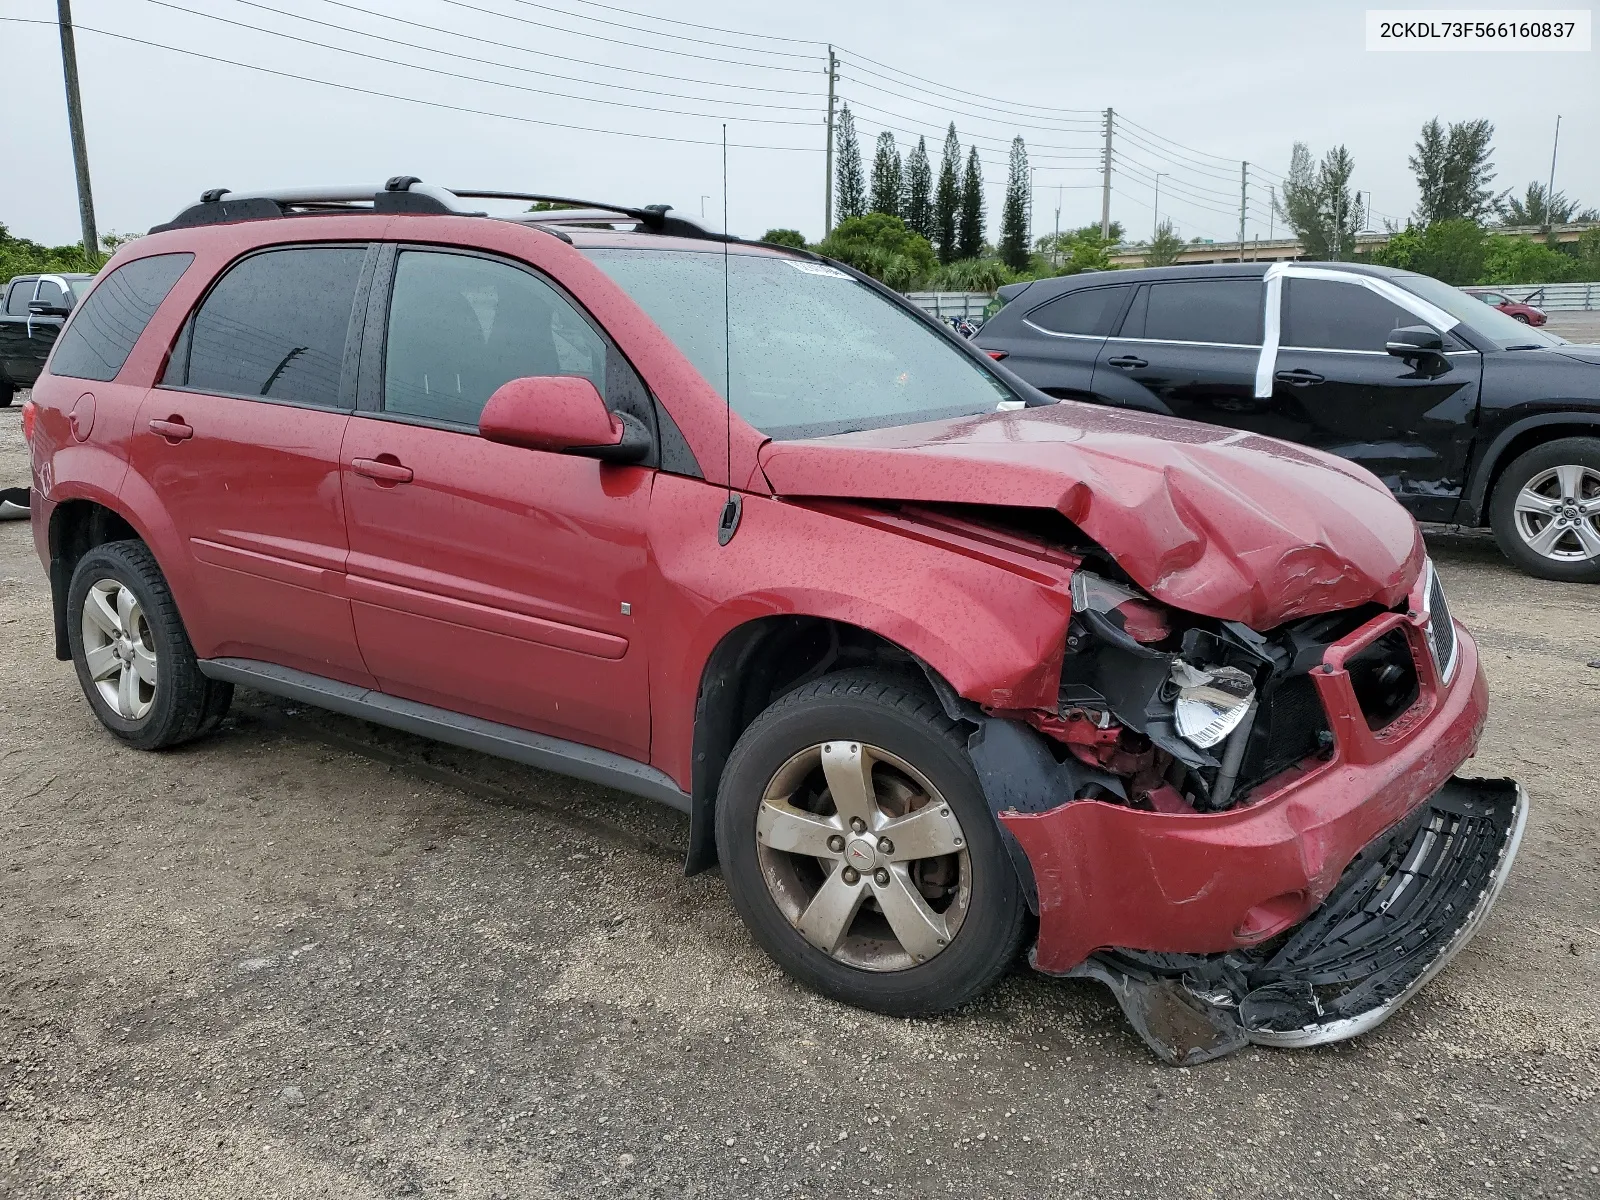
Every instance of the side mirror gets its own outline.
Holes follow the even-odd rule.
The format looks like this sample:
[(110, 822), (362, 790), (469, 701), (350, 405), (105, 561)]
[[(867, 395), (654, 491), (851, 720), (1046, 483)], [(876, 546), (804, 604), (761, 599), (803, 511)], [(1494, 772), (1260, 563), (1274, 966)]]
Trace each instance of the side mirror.
[(61, 317), (67, 316), (70, 310), (65, 307), (54, 305), (47, 301), (39, 300), (29, 301), (28, 308), (29, 314), (34, 316)]
[(514, 379), (500, 386), (489, 398), (479, 418), (479, 434), (489, 441), (543, 451), (572, 453), (615, 463), (639, 462), (650, 450), (650, 434), (634, 417), (610, 412), (591, 381), (580, 376), (537, 376)]
[(1402, 357), (1416, 357), (1424, 354), (1443, 354), (1443, 340), (1438, 332), (1427, 326), (1396, 327), (1387, 337), (1386, 348), (1388, 353)]

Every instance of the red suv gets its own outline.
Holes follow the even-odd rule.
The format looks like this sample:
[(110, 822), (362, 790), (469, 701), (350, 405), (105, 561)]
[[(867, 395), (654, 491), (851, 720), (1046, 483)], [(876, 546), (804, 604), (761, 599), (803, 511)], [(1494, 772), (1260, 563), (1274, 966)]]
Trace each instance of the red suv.
[(243, 195), (218, 191), (116, 254), (64, 330), (28, 411), (37, 549), (52, 578), (57, 645), (106, 729), (135, 748), (167, 748), (216, 728), (238, 683), (648, 796), (689, 813), (689, 870), (719, 864), (750, 932), (792, 976), (831, 997), (893, 1014), (931, 1013), (971, 1000), (1004, 973), (1026, 941), (1038, 970), (1107, 982), (1140, 1032), (1168, 1061), (1195, 1062), (1252, 1042), (1295, 1046), (1347, 1037), (1378, 1024), (1460, 948), (1486, 915), (1515, 855), (1527, 805), (1515, 783), (1454, 778), (1484, 725), (1487, 692), (1472, 639), (1453, 621), (1415, 525), (1371, 474), (1338, 458), (1250, 434), (1049, 399), (868, 277), (801, 251), (722, 238), (664, 209), (590, 206), (493, 219), (473, 208), (526, 195), (451, 192), (400, 177), (383, 186)]

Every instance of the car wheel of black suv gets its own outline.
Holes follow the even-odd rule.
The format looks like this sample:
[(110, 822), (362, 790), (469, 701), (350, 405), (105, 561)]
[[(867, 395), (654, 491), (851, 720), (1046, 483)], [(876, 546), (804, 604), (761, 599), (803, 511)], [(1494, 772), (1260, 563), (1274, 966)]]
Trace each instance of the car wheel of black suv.
[(1490, 506), (1490, 522), (1497, 541), (1504, 553), (1524, 571), (1541, 578), (1573, 582), (1600, 582), (1600, 439), (1574, 436), (1544, 444), (1518, 457), (1505, 470), (1497, 484)]
[(68, 638), (78, 679), (96, 716), (109, 731), (135, 749), (155, 750), (171, 747), (211, 731), (225, 716), (232, 698), (232, 684), (207, 679), (198, 669), (195, 653), (180, 619), (175, 602), (154, 557), (141, 541), (106, 542), (90, 551), (78, 562), (69, 585), (67, 610)]
[(833, 999), (889, 1014), (907, 1016), (953, 1009), (987, 990), (1012, 963), (1023, 938), (1027, 909), (1020, 884), (974, 774), (958, 727), (925, 691), (886, 674), (850, 670), (803, 685), (774, 702), (741, 735), (722, 776), (717, 813), (717, 845), (734, 905), (757, 941), (792, 977)]

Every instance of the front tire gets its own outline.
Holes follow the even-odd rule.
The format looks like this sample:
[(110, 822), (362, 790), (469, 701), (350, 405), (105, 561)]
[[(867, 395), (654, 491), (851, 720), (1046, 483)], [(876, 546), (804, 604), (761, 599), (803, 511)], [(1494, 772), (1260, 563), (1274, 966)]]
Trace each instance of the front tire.
[(1600, 582), (1600, 438), (1572, 437), (1546, 443), (1518, 457), (1505, 470), (1497, 484), (1490, 504), (1490, 523), (1501, 550), (1521, 569), (1540, 578), (1572, 582)]
[(74, 569), (68, 592), (68, 639), (77, 676), (96, 717), (112, 734), (136, 749), (155, 750), (176, 746), (212, 730), (224, 718), (232, 698), (232, 685), (203, 676), (168, 586), (149, 549), (142, 542), (130, 540), (103, 544), (87, 552)]
[(988, 989), (1013, 962), (1023, 937), (1027, 909), (1019, 881), (967, 756), (959, 728), (924, 691), (890, 676), (854, 670), (808, 683), (775, 701), (742, 734), (723, 772), (717, 808), (717, 848), (734, 905), (759, 944), (796, 980), (834, 1000), (893, 1015), (909, 1016), (943, 1011), (966, 1003)]
[(1513, 319), (1525, 325), (1532, 324), (1530, 319), (1526, 314), (1514, 313), (1512, 315)]

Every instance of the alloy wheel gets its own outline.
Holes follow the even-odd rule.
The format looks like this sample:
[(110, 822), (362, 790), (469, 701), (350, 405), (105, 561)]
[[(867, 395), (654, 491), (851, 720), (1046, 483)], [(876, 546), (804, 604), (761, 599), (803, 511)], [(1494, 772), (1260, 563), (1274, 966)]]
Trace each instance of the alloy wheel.
[(954, 939), (972, 899), (972, 867), (965, 834), (950, 805), (924, 775), (899, 757), (863, 742), (836, 741), (813, 745), (790, 758), (774, 775), (764, 791), (756, 822), (758, 860), (769, 892), (786, 919), (812, 945), (843, 964), (880, 973), (911, 968), (943, 952)]
[(1582, 465), (1566, 464), (1542, 470), (1527, 481), (1515, 498), (1515, 518), (1518, 534), (1531, 549), (1545, 558), (1562, 562), (1583, 562), (1600, 557), (1600, 471)]
[(138, 721), (148, 714), (154, 701), (158, 678), (158, 663), (151, 629), (134, 591), (115, 578), (104, 578), (91, 585), (84, 599), (81, 620), (84, 654), (89, 676), (104, 703), (123, 720)]

